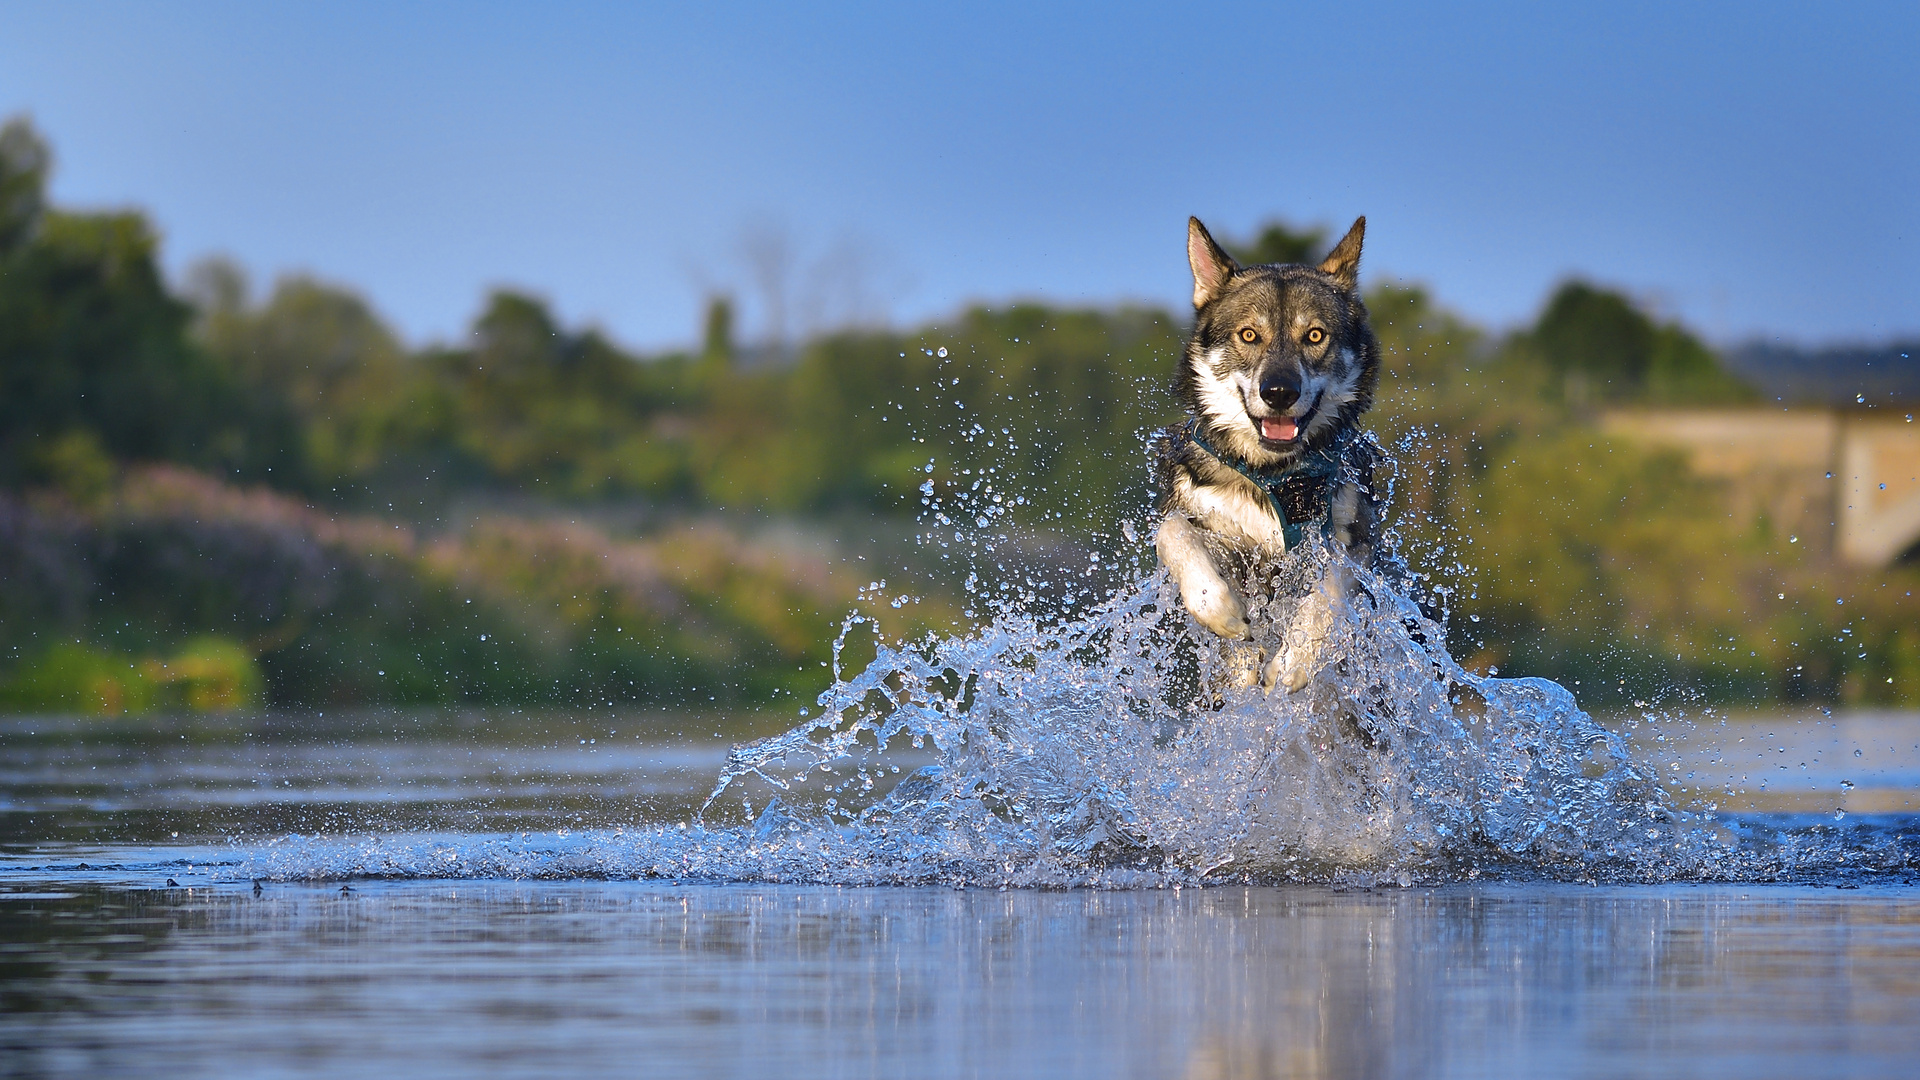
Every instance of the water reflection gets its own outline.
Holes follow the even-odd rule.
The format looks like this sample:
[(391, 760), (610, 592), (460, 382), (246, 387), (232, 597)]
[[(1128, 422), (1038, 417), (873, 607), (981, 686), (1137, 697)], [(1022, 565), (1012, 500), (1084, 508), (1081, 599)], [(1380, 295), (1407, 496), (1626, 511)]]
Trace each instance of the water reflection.
[(10, 1047), (8, 1072), (67, 1075), (219, 1064), (229, 1072), (332, 1073), (368, 1066), (412, 1074), (577, 1074), (1281, 1077), (1545, 1075), (1898, 1075), (1920, 1066), (1920, 913), (1909, 890), (1498, 887), (1342, 892), (1303, 888), (1114, 893), (577, 884), (547, 886), (366, 883), (216, 891), (45, 888), (0, 899), (0, 1042)]

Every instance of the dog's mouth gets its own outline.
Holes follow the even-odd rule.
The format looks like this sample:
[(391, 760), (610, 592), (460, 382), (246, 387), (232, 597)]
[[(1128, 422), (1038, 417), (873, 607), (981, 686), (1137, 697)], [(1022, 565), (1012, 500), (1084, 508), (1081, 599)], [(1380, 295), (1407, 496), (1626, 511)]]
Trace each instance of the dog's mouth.
[(1254, 418), (1262, 442), (1278, 446), (1284, 446), (1296, 443), (1308, 426), (1318, 406), (1318, 396), (1300, 417), (1283, 416)]
[(1296, 419), (1289, 417), (1268, 417), (1259, 419), (1259, 427), (1261, 436), (1264, 440), (1276, 442), (1290, 442), (1297, 438), (1300, 430)]

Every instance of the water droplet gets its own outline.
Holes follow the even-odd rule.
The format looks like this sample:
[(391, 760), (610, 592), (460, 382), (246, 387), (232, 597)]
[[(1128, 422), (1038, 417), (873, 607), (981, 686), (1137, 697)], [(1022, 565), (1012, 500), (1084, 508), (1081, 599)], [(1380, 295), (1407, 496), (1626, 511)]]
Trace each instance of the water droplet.
[(943, 346), (936, 349), (936, 355), (941, 358), (944, 358), (948, 356), (948, 349)]

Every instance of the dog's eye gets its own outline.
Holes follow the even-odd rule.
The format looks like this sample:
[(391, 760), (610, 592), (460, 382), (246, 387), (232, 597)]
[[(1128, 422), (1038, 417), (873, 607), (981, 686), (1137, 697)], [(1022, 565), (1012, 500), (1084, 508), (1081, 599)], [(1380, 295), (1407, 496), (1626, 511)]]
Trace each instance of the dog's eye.
[(1317, 345), (1324, 341), (1326, 337), (1324, 330), (1318, 327), (1314, 327), (1309, 330), (1306, 335), (1306, 341), (1310, 344)]
[(1242, 341), (1251, 344), (1259, 341), (1259, 335), (1257, 331), (1249, 327), (1239, 331), (1239, 336)]

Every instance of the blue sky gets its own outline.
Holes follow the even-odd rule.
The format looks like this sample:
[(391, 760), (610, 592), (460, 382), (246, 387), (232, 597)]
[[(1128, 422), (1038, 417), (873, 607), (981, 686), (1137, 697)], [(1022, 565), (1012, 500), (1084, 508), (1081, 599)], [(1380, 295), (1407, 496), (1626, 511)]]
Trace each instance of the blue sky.
[(1884, 340), (1920, 327), (1920, 5), (1482, 5), (1444, 13), (1425, 5), (842, 5), (821, 11), (799, 5), (0, 4), (0, 113), (30, 112), (56, 147), (55, 198), (69, 205), (144, 207), (162, 227), (171, 271), (215, 251), (236, 257), (261, 279), (299, 269), (359, 288), (415, 342), (461, 334), (489, 286), (512, 285), (548, 296), (567, 321), (596, 323), (639, 348), (690, 341), (705, 293), (738, 292), (750, 333), (767, 326), (762, 295), (784, 296), (789, 330), (854, 316), (912, 323), (981, 299), (1182, 304), (1189, 290), (1180, 241), (1189, 212), (1234, 235), (1273, 215), (1342, 227), (1360, 212), (1370, 217), (1366, 272), (1424, 284), (1451, 307), (1496, 327), (1530, 318), (1554, 282), (1573, 273), (1625, 288), (1724, 343), (1762, 334), (1797, 341)]

